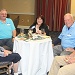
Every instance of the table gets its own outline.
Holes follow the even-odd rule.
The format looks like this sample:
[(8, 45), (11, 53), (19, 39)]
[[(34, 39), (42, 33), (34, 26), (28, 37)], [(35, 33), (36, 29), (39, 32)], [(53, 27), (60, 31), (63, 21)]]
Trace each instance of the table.
[(19, 65), (19, 71), (21, 71), (22, 75), (47, 75), (48, 70), (49, 71), (54, 57), (53, 56), (52, 42), (51, 38), (45, 38), (47, 39), (32, 41), (27, 41), (29, 42), (25, 41), (16, 39), (14, 41), (14, 46), (13, 51), (20, 54), (22, 58)]

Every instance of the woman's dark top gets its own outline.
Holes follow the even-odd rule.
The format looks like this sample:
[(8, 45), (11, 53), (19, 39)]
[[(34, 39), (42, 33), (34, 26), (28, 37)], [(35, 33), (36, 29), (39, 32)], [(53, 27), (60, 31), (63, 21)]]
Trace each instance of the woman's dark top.
[[(39, 28), (39, 30), (44, 29), (47, 36), (49, 36), (49, 30), (47, 25), (41, 25)], [(31, 24), (30, 29), (33, 29), (33, 33), (36, 33), (36, 25), (32, 25)]]

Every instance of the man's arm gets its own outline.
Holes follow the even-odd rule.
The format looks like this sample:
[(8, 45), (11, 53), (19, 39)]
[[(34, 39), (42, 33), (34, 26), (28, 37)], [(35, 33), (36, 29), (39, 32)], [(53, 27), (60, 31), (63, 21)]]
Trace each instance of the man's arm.
[(13, 38), (17, 37), (16, 36), (16, 30), (13, 30), (12, 35)]
[(75, 57), (75, 50), (68, 56)]
[(65, 60), (65, 62), (70, 64), (75, 63), (75, 51), (73, 52), (69, 55), (65, 56), (64, 62)]
[(74, 48), (66, 48), (65, 51), (74, 52), (75, 50)]
[(4, 56), (7, 56), (12, 53), (12, 52), (8, 50), (4, 50)]
[(57, 38), (53, 43), (54, 46), (61, 42), (61, 39)]
[(3, 56), (1, 57), (6, 56), (7, 56), (12, 53), (11, 51), (7, 50), (6, 50), (2, 47), (0, 45), (0, 56)]

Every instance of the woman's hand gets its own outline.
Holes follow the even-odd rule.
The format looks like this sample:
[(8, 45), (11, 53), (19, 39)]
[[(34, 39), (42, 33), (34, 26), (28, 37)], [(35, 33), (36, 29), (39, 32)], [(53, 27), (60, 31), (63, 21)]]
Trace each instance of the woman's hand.
[(37, 30), (36, 33), (41, 34), (41, 30)]
[(36, 33), (38, 33), (38, 34), (42, 32), (39, 30), (39, 27), (40, 26), (36, 25)]

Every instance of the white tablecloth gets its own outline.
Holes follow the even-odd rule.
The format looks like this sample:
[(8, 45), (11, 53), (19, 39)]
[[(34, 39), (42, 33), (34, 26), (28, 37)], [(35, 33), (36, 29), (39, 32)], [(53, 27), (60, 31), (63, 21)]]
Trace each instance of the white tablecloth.
[(16, 40), (15, 38), (13, 51), (20, 54), (22, 58), (19, 65), (19, 71), (21, 71), (22, 75), (47, 75), (47, 73), (50, 69), (53, 59), (53, 55), (52, 42), (50, 38), (46, 39), (34, 41), (30, 41), (28, 42), (21, 40)]

